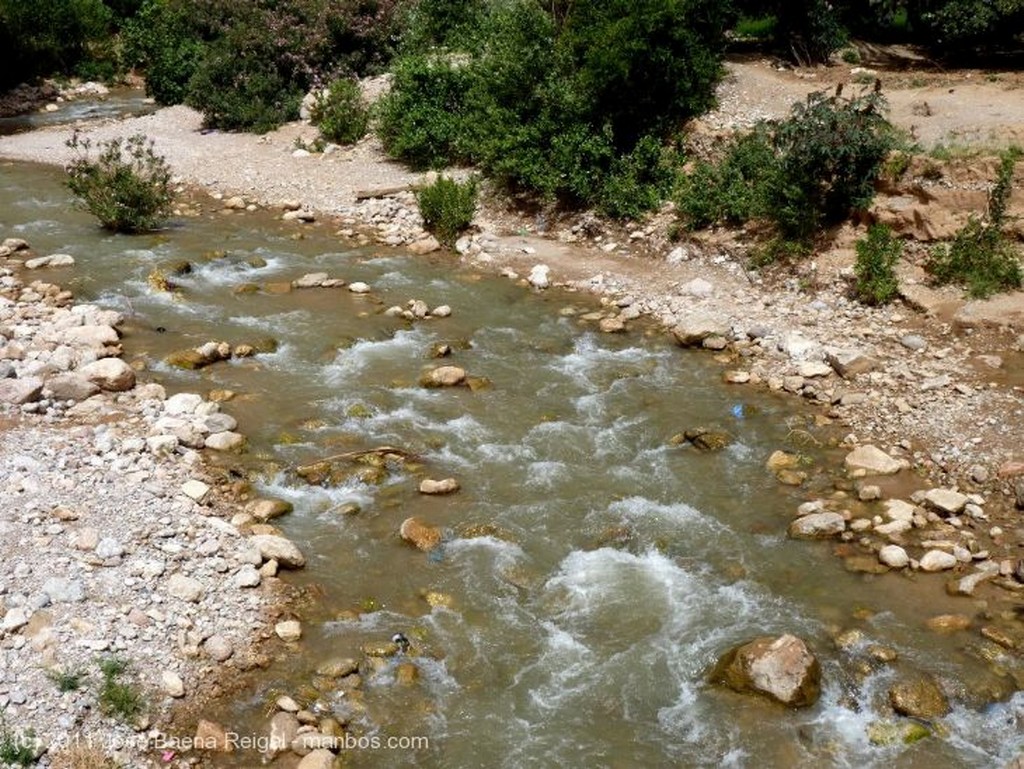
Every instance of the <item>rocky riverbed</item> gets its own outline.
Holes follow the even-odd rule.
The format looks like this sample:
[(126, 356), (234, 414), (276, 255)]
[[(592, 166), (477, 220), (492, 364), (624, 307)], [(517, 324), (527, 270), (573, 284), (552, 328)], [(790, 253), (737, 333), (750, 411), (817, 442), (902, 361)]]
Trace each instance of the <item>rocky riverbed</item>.
[[(0, 623), (0, 702), (5, 710), (4, 745), (24, 743), (47, 766), (82, 766), (88, 756), (111, 758), (131, 766), (168, 765), (181, 734), (173, 731), (176, 710), (193, 710), (232, 687), (243, 673), (267, 663), (261, 646), (272, 634), (272, 620), (284, 594), (276, 570), (303, 565), (297, 549), (261, 521), (258, 501), (247, 514), (225, 501), (224, 489), (205, 472), (198, 448), (228, 444), (235, 422), (218, 404), (186, 392), (168, 398), (162, 385), (137, 383), (135, 371), (118, 357), (119, 313), (74, 303), (70, 293), (50, 284), (23, 281), (21, 271), (0, 265), (0, 489), (3, 495), (0, 591), (4, 614)], [(8, 239), (3, 246), (14, 255), (27, 253), (27, 243)]]

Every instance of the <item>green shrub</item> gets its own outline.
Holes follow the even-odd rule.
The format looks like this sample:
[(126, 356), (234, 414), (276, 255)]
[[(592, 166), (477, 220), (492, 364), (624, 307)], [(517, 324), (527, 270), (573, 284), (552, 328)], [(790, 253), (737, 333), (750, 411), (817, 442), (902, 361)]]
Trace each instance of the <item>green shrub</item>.
[(205, 127), (232, 131), (247, 131), (262, 133), (272, 130), (287, 121), (297, 119), (304, 89), (290, 80), (275, 66), (271, 52), (263, 43), (243, 42), (237, 39), (239, 32), (219, 39), (210, 45), (190, 81), (186, 103), (203, 113)]
[(885, 101), (878, 92), (850, 99), (813, 92), (804, 103), (796, 104), (787, 119), (761, 125), (753, 133), (734, 140), (718, 164), (699, 164), (682, 184), (678, 202), (680, 212), (689, 227), (701, 227), (720, 222), (735, 224), (762, 217), (770, 220), (785, 240), (808, 240), (822, 227), (842, 221), (853, 210), (866, 208), (874, 197), (874, 183), (883, 162), (895, 143), (895, 134), (884, 116)]
[(190, 81), (205, 52), (202, 21), (188, 4), (174, 0), (147, 0), (136, 16), (127, 22), (123, 34), (125, 63), (130, 67), (144, 68), (147, 94), (161, 104), (177, 104), (185, 101)]
[(442, 167), (465, 158), (460, 149), (465, 120), (464, 105), (472, 75), (466, 67), (439, 56), (413, 56), (401, 60), (396, 67), (391, 92), (378, 103), (379, 134), (385, 149), (389, 154), (404, 161), (417, 170)]
[(96, 159), (91, 158), (91, 140), (80, 138), (77, 131), (66, 144), (77, 153), (67, 168), (67, 185), (84, 207), (99, 219), (103, 227), (116, 231), (129, 233), (149, 231), (160, 227), (171, 214), (173, 199), (170, 168), (163, 157), (155, 154), (153, 142), (139, 133), (126, 139), (119, 138), (97, 144), (100, 153)]
[[(420, 37), (445, 42), (447, 53), (409, 55), (396, 68), (392, 91), (381, 107), (380, 131), (387, 151), (420, 169), (470, 161), (507, 189), (573, 205), (593, 205), (613, 216), (634, 217), (658, 204), (671, 185), (673, 174), (659, 147), (685, 120), (709, 107), (720, 73), (720, 46), (729, 16), (720, 3), (704, 0), (610, 0), (600, 3), (538, 3), (533, 0), (509, 0), (484, 4), (477, 34), (460, 36), (427, 31)], [(438, 0), (430, 6), (450, 10), (461, 3)]]
[(601, 212), (615, 219), (637, 219), (646, 212), (657, 208), (673, 189), (678, 177), (678, 159), (651, 136), (643, 138), (630, 153), (618, 157), (612, 163), (599, 195), (598, 207)]
[(144, 705), (144, 701), (141, 693), (134, 683), (121, 681), (120, 677), (127, 672), (129, 666), (127, 661), (122, 658), (114, 656), (102, 659), (98, 663), (103, 679), (98, 694), (98, 700), (101, 710), (104, 714), (116, 716), (124, 720), (128, 720), (142, 712)]
[(37, 763), (36, 739), (33, 732), (17, 733), (12, 732), (6, 724), (0, 722), (0, 764), (7, 766), (29, 766)]
[(327, 141), (339, 144), (351, 144), (359, 140), (366, 134), (369, 120), (369, 113), (363, 102), (358, 83), (349, 79), (339, 79), (332, 83), (325, 94), (320, 96), (315, 102), (311, 116), (313, 124), (319, 128), (322, 137)]
[(972, 213), (967, 224), (957, 232), (951, 244), (938, 246), (932, 252), (926, 266), (939, 284), (955, 283), (964, 286), (971, 297), (984, 298), (998, 292), (1021, 287), (1024, 277), (1019, 256), (1002, 231), (1005, 220), (1015, 166), (1022, 153), (1014, 147), (1003, 154), (994, 187), (989, 193), (987, 214), (985, 222)]
[(798, 64), (805, 65), (827, 62), (832, 53), (845, 44), (847, 37), (833, 3), (828, 0), (779, 0), (774, 4), (778, 21), (775, 30), (775, 40), (780, 52), (790, 55)]
[(407, 6), (402, 42), (403, 49), (407, 54), (428, 52), (434, 49), (458, 49), (465, 48), (467, 40), (477, 33), (483, 23), (486, 13), (486, 0), (419, 0)]
[(771, 189), (776, 183), (778, 172), (777, 158), (771, 144), (771, 136), (763, 125), (753, 131), (737, 138), (728, 146), (722, 159), (717, 165), (698, 160), (693, 171), (682, 180), (676, 200), (677, 207), (687, 227), (691, 229), (700, 229), (719, 223), (735, 225), (770, 214)]
[(773, 37), (775, 28), (777, 23), (775, 16), (770, 15), (758, 17), (741, 16), (736, 23), (734, 30), (734, 34), (740, 38), (759, 40), (768, 40)]
[(474, 178), (461, 183), (441, 175), (434, 182), (418, 191), (416, 195), (425, 228), (434, 234), (443, 245), (452, 246), (460, 233), (470, 226), (475, 211), (477, 191), (477, 184)]
[(859, 301), (871, 305), (884, 305), (895, 299), (898, 294), (898, 281), (894, 270), (902, 256), (903, 243), (892, 236), (891, 228), (884, 225), (875, 225), (869, 228), (866, 238), (856, 241), (856, 252), (855, 272), (856, 280), (855, 291)]
[(47, 672), (47, 676), (55, 685), (60, 693), (75, 691), (80, 689), (86, 677), (85, 671), (77, 668), (68, 670), (52, 670)]

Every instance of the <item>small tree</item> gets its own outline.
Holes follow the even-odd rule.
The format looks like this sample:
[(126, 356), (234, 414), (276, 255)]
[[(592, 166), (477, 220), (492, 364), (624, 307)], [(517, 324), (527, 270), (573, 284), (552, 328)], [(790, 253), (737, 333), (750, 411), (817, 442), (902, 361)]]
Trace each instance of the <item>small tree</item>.
[(141, 134), (97, 143), (99, 154), (95, 159), (91, 156), (92, 140), (81, 138), (77, 132), (65, 144), (77, 153), (67, 168), (67, 185), (79, 199), (82, 206), (96, 216), (104, 227), (114, 231), (131, 233), (155, 230), (169, 218), (172, 208), (171, 171), (164, 157), (155, 154), (153, 141)]

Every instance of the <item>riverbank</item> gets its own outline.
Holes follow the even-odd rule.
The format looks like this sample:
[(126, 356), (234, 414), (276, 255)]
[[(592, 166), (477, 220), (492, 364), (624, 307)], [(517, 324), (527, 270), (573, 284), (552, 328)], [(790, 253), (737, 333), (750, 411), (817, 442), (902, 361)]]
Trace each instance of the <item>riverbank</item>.
[[(947, 575), (937, 586), (967, 587), (997, 607), (1016, 596), (1015, 555), (1021, 541), (1013, 508), (1020, 449), (1021, 395), (1014, 378), (1019, 370), (1019, 297), (1010, 298), (999, 329), (964, 323), (986, 308), (977, 305), (949, 306), (958, 301), (952, 294), (921, 298), (922, 287), (911, 273), (903, 288), (924, 311), (908, 304), (881, 310), (864, 309), (846, 297), (842, 248), (802, 268), (798, 274), (769, 280), (747, 274), (732, 245), (709, 242), (668, 243), (660, 221), (622, 229), (585, 217), (558, 225), (512, 215), (496, 207), (483, 209), (476, 221), (479, 230), (458, 245), (465, 262), (541, 286), (558, 283), (604, 296), (605, 311), (580, 322), (613, 333), (650, 314), (683, 343), (703, 347), (720, 360), (723, 378), (737, 388), (756, 386), (792, 393), (819, 405), (819, 421), (855, 435), (846, 445), (878, 444), (896, 464), (881, 463), (917, 485), (954, 486), (977, 497), (911, 497), (906, 486), (863, 481), (861, 468), (836, 472), (836, 488), (808, 490), (807, 515), (830, 512), (822, 535), (844, 539), (836, 548), (854, 569), (921, 569), (929, 551), (950, 555), (927, 559)], [(184, 181), (201, 183), (218, 198), (197, 200), (198, 205), (241, 217), (249, 206), (274, 206), (293, 221), (297, 237), (308, 227), (338, 232), (346, 240), (410, 246), (425, 251), (435, 247), (421, 230), (410, 193), (384, 191), (414, 183), (417, 178), (380, 161), (371, 141), (321, 157), (294, 155), (294, 138), (310, 129), (292, 125), (266, 138), (197, 133), (194, 115), (175, 108), (149, 118), (99, 129), (110, 135), (142, 130), (154, 136)], [(975, 621), (973, 604), (964, 603), (965, 628), (974, 637), (997, 637), (1014, 648), (1021, 643), (1018, 623), (1011, 617)], [(23, 145), (59, 161), (60, 130), (0, 142), (0, 153)], [(358, 192), (384, 195), (356, 201)], [(803, 482), (793, 475), (780, 473), (781, 480)], [(902, 548), (906, 562), (889, 549)], [(884, 503), (905, 501), (908, 508)]]
[(137, 383), (135, 371), (119, 358), (119, 313), (73, 302), (71, 294), (54, 285), (23, 279), (24, 243), (8, 239), (4, 246), (13, 253), (0, 264), (0, 489), (8, 503), (0, 514), (4, 616), (0, 623), (5, 721), (0, 746), (42, 756), (48, 766), (169, 765), (186, 724), (177, 720), (239, 686), (245, 674), (268, 663), (264, 647), (290, 591), (275, 575), (285, 564), (243, 535), (253, 518), (242, 513), (222, 482), (205, 471), (199, 449), (232, 432), (234, 421), (219, 405), (187, 392), (168, 398), (162, 385)]

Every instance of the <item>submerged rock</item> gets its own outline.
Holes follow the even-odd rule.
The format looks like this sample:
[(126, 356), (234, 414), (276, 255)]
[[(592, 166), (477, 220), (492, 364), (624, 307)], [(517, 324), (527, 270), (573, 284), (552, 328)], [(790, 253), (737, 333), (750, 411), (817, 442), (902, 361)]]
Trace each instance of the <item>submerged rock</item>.
[(936, 681), (931, 676), (921, 675), (902, 680), (893, 685), (889, 691), (889, 701), (895, 712), (901, 715), (928, 720), (948, 715), (950, 709), (949, 702)]
[[(702, 451), (710, 452), (719, 451), (728, 446), (732, 441), (731, 435), (723, 431), (717, 431), (702, 427), (698, 427), (687, 430), (683, 434), (683, 438), (698, 449)], [(672, 439), (674, 443), (679, 442), (675, 439)]]
[(760, 637), (734, 648), (721, 658), (712, 673), (712, 681), (723, 684), (736, 691), (758, 693), (789, 707), (806, 707), (814, 704), (820, 695), (821, 683), (820, 664), (803, 640), (789, 633), (778, 637)]

